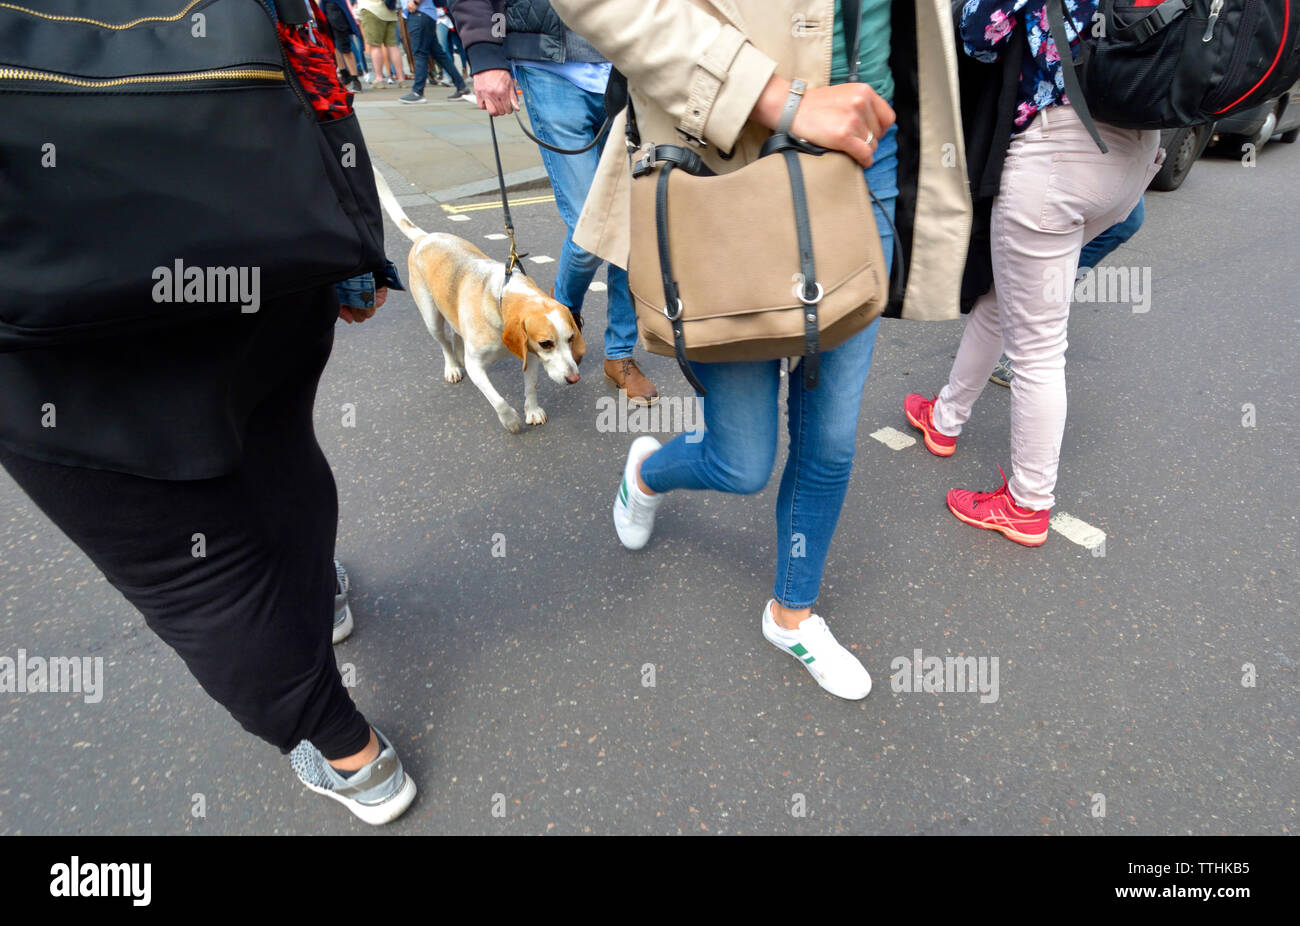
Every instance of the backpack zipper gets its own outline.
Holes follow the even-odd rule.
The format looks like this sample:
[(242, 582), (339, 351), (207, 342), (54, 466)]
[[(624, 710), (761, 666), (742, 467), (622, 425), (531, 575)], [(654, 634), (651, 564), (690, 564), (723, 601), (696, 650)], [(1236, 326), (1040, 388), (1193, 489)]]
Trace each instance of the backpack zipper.
[(1224, 0), (1213, 0), (1210, 9), (1206, 30), (1202, 39), (1203, 43), (1207, 43), (1211, 41), (1213, 37), (1213, 31), (1224, 5)]
[[(1284, 0), (1283, 9), (1284, 14), (1282, 36), (1279, 46), (1264, 74), (1244, 93), (1235, 100), (1226, 104), (1219, 109), (1214, 111), (1214, 115), (1219, 115), (1243, 102), (1258, 90), (1274, 71), (1280, 61), (1291, 35), (1290, 0)], [(1257, 11), (1254, 5), (1248, 0), (1246, 14)], [(1254, 17), (1251, 21), (1252, 31), (1254, 24)], [(1217, 94), (1215, 102), (1220, 102)], [(1243, 23), (1247, 15), (1243, 14)], [(1232, 69), (1230, 65), (1230, 74)]]
[(59, 73), (21, 68), (0, 66), (0, 81), (15, 80), (54, 84), (89, 89), (103, 89), (141, 85), (148, 86), (172, 84), (209, 80), (259, 80), (285, 82), (286, 78), (282, 70), (266, 67), (239, 67), (167, 74), (149, 75), (133, 75), (111, 78), (85, 78)]
[(1249, 56), (1250, 46), (1254, 37), (1259, 16), (1259, 0), (1245, 0), (1244, 8), (1233, 35), (1233, 41), (1236, 43), (1218, 90), (1204, 103), (1205, 108), (1216, 113), (1220, 111), (1215, 109), (1227, 94), (1233, 93), (1239, 82), (1238, 78)]
[(75, 22), (112, 30), (126, 30), (145, 23), (160, 22), (175, 22), (180, 20), (192, 9), (204, 2), (204, 0), (193, 0), (175, 15), (141, 17), (125, 23), (113, 24), (85, 17), (47, 13), (7, 2), (0, 2), (0, 9), (6, 9), (57, 22)]

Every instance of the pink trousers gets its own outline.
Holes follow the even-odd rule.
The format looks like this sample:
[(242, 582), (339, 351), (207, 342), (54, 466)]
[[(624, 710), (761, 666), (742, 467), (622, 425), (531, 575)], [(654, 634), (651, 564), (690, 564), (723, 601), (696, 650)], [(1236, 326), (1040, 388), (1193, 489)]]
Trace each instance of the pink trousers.
[(993, 204), (991, 233), (994, 285), (977, 301), (969, 317), (947, 385), (941, 390), (932, 415), (936, 427), (947, 435), (959, 435), (1002, 352), (1012, 361), (1015, 374), (1011, 384), (1011, 495), (1020, 506), (1036, 510), (1052, 508), (1067, 409), (1065, 366), (1068, 315), (1081, 248), (1092, 238), (1128, 216), (1159, 167), (1159, 131), (1097, 126), (1110, 151), (1102, 155), (1071, 107), (1064, 105), (1040, 111), (1027, 129), (1013, 139), (1007, 155), (999, 194)]

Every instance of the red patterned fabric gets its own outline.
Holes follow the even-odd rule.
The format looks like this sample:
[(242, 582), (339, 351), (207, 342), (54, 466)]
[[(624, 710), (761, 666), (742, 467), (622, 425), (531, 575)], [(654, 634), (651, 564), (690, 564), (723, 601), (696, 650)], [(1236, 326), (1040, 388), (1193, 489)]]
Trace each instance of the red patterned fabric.
[[(279, 22), (277, 27), (290, 63), (319, 120), (328, 121), (345, 117), (352, 112), (352, 96), (339, 83), (333, 45), (327, 33), (316, 26), (292, 27)], [(313, 0), (310, 5), (318, 22), (325, 22), (325, 18)]]

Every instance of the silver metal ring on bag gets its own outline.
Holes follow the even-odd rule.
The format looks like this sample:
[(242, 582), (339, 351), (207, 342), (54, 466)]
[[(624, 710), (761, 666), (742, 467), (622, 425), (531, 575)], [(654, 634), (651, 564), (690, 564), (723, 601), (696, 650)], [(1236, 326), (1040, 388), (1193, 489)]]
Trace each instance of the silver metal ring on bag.
[(806, 305), (816, 305), (822, 300), (824, 293), (822, 283), (814, 283), (814, 295), (810, 297), (805, 295), (801, 288), (797, 292), (798, 298)]
[(682, 313), (683, 309), (682, 301), (679, 297), (676, 301), (676, 312), (673, 314), (669, 314), (668, 308), (667, 304), (663, 307), (662, 312), (668, 320), (674, 322), (679, 319)]

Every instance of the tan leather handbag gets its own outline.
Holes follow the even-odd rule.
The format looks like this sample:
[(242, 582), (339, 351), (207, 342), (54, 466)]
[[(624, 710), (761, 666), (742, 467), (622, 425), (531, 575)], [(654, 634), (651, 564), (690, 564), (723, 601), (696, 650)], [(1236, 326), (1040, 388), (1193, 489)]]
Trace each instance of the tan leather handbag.
[(870, 196), (861, 166), (841, 152), (809, 153), (789, 137), (773, 136), (768, 154), (733, 172), (714, 176), (691, 150), (669, 146), (652, 147), (633, 173), (629, 283), (644, 344), (651, 353), (676, 356), (691, 386), (704, 393), (686, 361), (768, 360), (803, 356), (805, 384), (816, 387), (819, 351), (831, 349), (872, 323), (887, 303), (889, 281)]
[[(629, 284), (644, 345), (650, 352), (676, 357), (685, 377), (700, 394), (705, 392), (687, 361), (736, 361), (801, 357), (805, 386), (817, 387), (820, 351), (831, 349), (868, 326), (883, 311), (889, 296), (889, 278), (863, 169), (848, 155), (812, 146), (783, 131), (772, 135), (756, 160), (730, 173), (714, 174), (693, 150), (675, 145), (641, 145), (630, 101), (627, 122), (629, 150), (645, 151), (633, 166)], [(858, 3), (843, 3), (848, 48), (857, 48)], [(850, 80), (857, 80), (855, 57)]]

